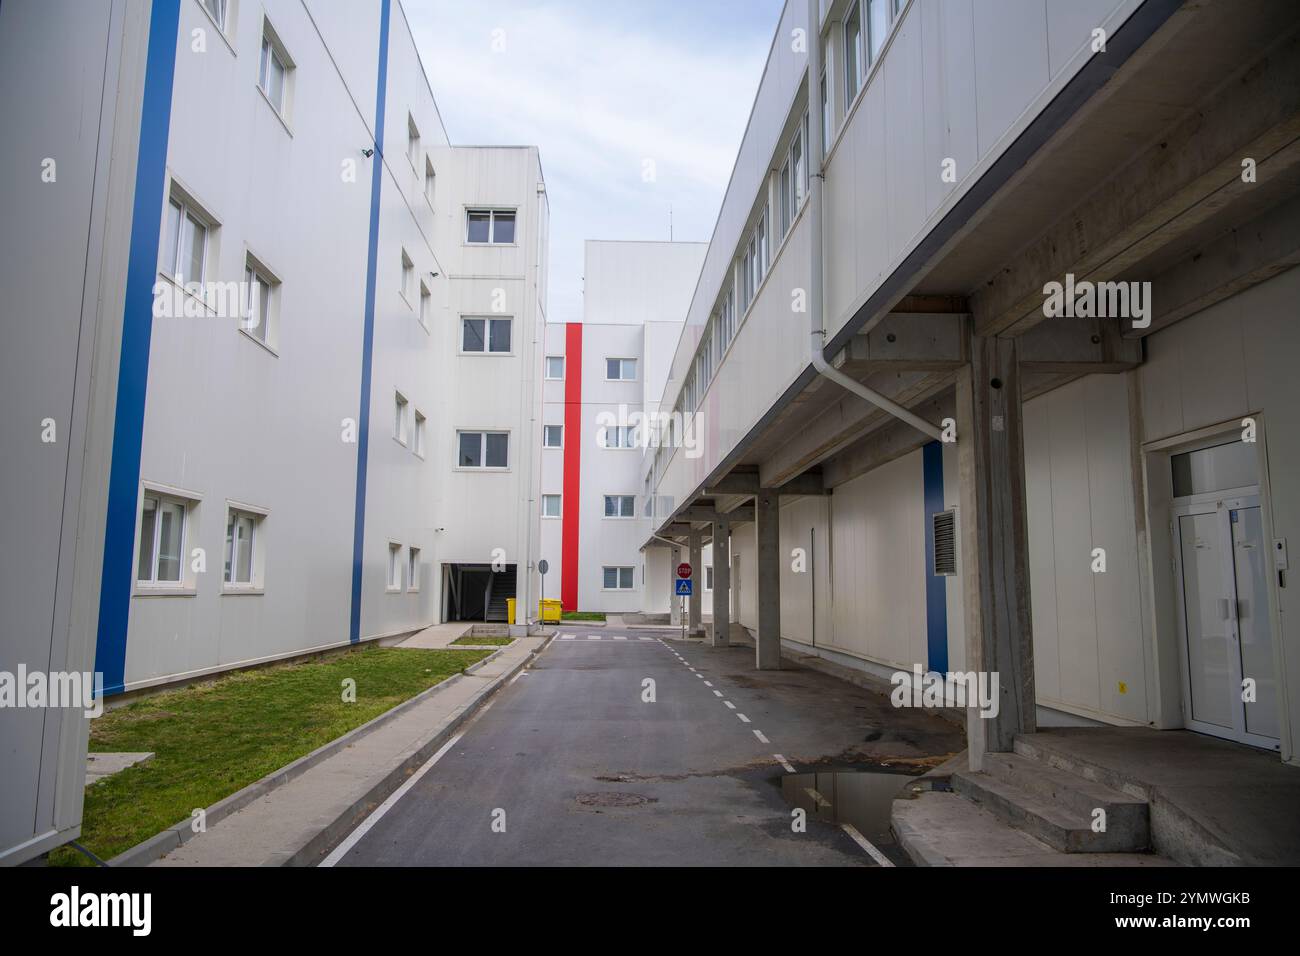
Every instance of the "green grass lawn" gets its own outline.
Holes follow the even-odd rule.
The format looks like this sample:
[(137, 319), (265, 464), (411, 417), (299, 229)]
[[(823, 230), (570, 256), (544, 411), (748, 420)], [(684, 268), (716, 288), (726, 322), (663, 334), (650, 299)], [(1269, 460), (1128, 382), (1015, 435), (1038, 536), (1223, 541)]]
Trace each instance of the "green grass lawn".
[[(81, 843), (104, 860), (189, 817), (193, 809), (206, 807), (349, 731), (489, 655), (489, 651), (408, 649), (369, 647), (319, 661), (275, 666), (232, 674), (203, 685), (164, 693), (109, 711), (91, 723), (90, 751), (153, 751), (156, 757), (145, 765), (131, 767), (86, 789)], [(90, 861), (69, 847), (50, 854), (51, 865), (83, 865)], [(355, 679), (355, 704), (342, 701), (342, 680)]]
[(451, 642), (452, 645), (503, 646), (513, 643), (514, 638), (510, 637), (483, 636), (466, 635)]
[(567, 621), (591, 621), (604, 622), (606, 618), (605, 612), (568, 611), (564, 611), (561, 615), (561, 619)]

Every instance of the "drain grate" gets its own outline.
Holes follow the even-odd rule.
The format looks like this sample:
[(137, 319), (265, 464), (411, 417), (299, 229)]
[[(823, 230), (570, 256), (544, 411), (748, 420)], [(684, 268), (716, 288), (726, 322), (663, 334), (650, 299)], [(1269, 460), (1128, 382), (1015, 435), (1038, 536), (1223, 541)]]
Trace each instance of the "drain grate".
[(588, 807), (613, 808), (624, 808), (640, 806), (653, 801), (649, 798), (640, 794), (622, 791), (609, 791), (582, 793), (578, 794), (575, 799), (578, 804)]

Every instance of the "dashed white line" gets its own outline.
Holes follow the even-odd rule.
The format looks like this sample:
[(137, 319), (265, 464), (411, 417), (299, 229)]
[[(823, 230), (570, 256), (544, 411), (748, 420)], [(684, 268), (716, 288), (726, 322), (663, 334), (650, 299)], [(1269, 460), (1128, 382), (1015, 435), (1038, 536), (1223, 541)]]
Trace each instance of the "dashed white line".
[(716, 697), (722, 698), (724, 695), (719, 691), (715, 689), (713, 692)]
[(796, 773), (796, 769), (789, 763), (783, 755), (779, 754), (773, 754), (773, 756), (776, 760), (788, 773), (792, 774)]
[(589, 635), (586, 640), (593, 641), (598, 641), (602, 639), (602, 635)]
[(765, 744), (769, 744), (770, 740), (764, 736), (762, 732), (754, 728), (753, 732), (760, 742)]
[(623, 641), (627, 640), (626, 636), (613, 635), (613, 640), (619, 641)]
[(728, 700), (723, 699), (722, 703), (730, 709), (734, 710), (736, 709), (735, 704)]
[(704, 681), (704, 686), (708, 687), (712, 687), (713, 686), (711, 682), (707, 680)]
[(850, 823), (845, 822), (840, 825), (848, 835), (882, 867), (894, 867), (893, 863), (886, 857)]
[(560, 640), (569, 641), (574, 640), (575, 636), (571, 634), (560, 635)]
[(745, 714), (737, 712), (736, 716), (737, 716), (740, 721), (744, 723), (750, 723), (750, 720)]

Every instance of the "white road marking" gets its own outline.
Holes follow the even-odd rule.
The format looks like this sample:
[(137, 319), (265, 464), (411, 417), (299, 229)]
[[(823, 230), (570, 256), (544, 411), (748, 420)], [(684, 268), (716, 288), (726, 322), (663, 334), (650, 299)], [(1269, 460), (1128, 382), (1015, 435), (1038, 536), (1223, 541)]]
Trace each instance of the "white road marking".
[(715, 689), (713, 692), (717, 697), (722, 698), (724, 695), (719, 691)]
[(792, 774), (796, 773), (796, 769), (789, 763), (783, 755), (779, 754), (774, 754), (773, 756), (777, 761), (788, 773)]
[(704, 680), (703, 675), (697, 672), (696, 671), (695, 676), (698, 678)]
[(709, 687), (713, 687), (712, 683), (706, 680), (705, 679), (704, 686)]
[(735, 710), (735, 705), (730, 701), (724, 699), (722, 702), (730, 709)]
[[(334, 867), (382, 818), (462, 737), (462, 732), (454, 735), (424, 764), (380, 805), (319, 864), (320, 867)], [(479, 717), (491, 707), (490, 703), (479, 711)]]
[(770, 740), (764, 736), (762, 732), (754, 728), (753, 732), (760, 742), (766, 744), (770, 743)]
[(805, 792), (812, 796), (818, 806), (831, 806), (830, 801), (826, 800), (816, 789), (810, 788), (804, 788)]
[(510, 680), (508, 684), (512, 684), (517, 681), (521, 678), (527, 676), (529, 672), (527, 670), (523, 670)]
[(602, 635), (589, 635), (586, 640), (593, 641), (598, 641), (602, 639)]
[(565, 634), (560, 636), (560, 640), (566, 640), (564, 641), (574, 640), (575, 636), (571, 634)]
[(846, 822), (840, 825), (848, 835), (882, 867), (894, 867), (893, 863), (886, 857), (851, 824)]
[(648, 642), (654, 640), (648, 637), (642, 636), (638, 636), (638, 640), (644, 642)]
[(742, 713), (737, 712), (736, 716), (744, 723), (751, 723), (750, 719)]
[(618, 641), (623, 641), (627, 640), (626, 636), (615, 635), (612, 639)]

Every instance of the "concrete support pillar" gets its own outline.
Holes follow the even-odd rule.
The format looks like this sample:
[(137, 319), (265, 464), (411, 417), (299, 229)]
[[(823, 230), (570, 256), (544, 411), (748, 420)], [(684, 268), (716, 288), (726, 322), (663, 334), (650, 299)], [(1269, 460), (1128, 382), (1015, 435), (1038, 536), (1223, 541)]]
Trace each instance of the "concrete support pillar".
[(701, 613), (704, 576), (701, 551), (702, 545), (702, 532), (692, 529), (689, 536), (689, 562), (692, 568), (693, 582), (692, 592), (688, 599), (688, 612), (687, 627), (689, 635), (696, 635), (702, 633)]
[(676, 568), (681, 561), (682, 552), (680, 547), (672, 547), (670, 555), (669, 584), (670, 594), (670, 622), (672, 626), (677, 627), (681, 626), (681, 600), (675, 593)]
[(758, 623), (756, 647), (756, 669), (780, 669), (781, 663), (780, 633), (781, 615), (780, 593), (781, 563), (779, 529), (779, 496), (772, 489), (761, 489), (755, 499)]
[[(720, 516), (713, 521), (712, 534), (713, 598), (713, 620), (710, 645), (716, 647), (729, 645), (730, 614), (728, 605), (730, 592), (729, 548), (730, 521), (724, 516)], [(700, 579), (702, 585), (703, 574)]]
[(996, 716), (982, 716), (978, 706), (967, 706), (968, 738), (971, 769), (981, 770), (984, 752), (1011, 752), (1015, 734), (1035, 731), (1035, 701), (1020, 383), (1016, 340), (970, 335), (970, 362), (960, 373), (957, 384), (957, 436), (961, 493), (958, 534), (962, 550), (962, 567), (966, 621), (966, 669), (998, 677)]

